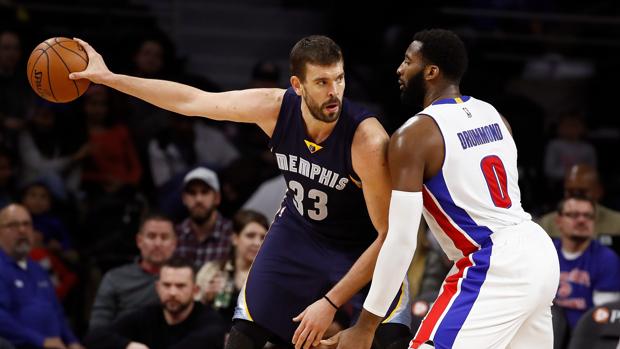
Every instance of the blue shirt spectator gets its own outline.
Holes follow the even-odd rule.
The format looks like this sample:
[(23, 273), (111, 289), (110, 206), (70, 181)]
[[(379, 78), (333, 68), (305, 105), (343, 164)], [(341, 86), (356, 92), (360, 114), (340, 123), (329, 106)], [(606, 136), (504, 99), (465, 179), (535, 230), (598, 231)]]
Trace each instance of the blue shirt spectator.
[(0, 336), (6, 339), (17, 347), (62, 347), (67, 346), (71, 349), (81, 348), (65, 319), (64, 314), (55, 294), (54, 288), (47, 272), (36, 263), (27, 257), (32, 239), (32, 222), (29, 214), (23, 206), (13, 204), (8, 206), (0, 211)]
[(597, 241), (592, 239), (594, 235), (594, 203), (587, 198), (570, 197), (563, 200), (560, 204), (556, 221), (561, 233), (561, 239), (553, 240), (558, 253), (560, 265), (560, 283), (554, 303), (564, 309), (566, 317), (571, 328), (575, 327), (580, 317), (591, 308), (596, 305), (618, 300), (620, 296), (620, 258), (610, 249), (602, 245)]

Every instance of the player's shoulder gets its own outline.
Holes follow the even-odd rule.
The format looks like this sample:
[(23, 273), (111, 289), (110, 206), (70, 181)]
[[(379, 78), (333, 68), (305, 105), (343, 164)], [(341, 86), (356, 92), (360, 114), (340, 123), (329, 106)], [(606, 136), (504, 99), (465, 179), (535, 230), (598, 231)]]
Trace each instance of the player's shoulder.
[(389, 139), (389, 137), (387, 133), (381, 124), (376, 117), (372, 116), (368, 117), (360, 122), (355, 132), (354, 143), (358, 142), (366, 146), (380, 146), (387, 143)]
[(437, 124), (433, 117), (427, 114), (417, 114), (409, 119), (393, 134), (392, 139), (400, 141), (418, 141), (422, 139), (429, 138), (425, 137), (440, 132)]

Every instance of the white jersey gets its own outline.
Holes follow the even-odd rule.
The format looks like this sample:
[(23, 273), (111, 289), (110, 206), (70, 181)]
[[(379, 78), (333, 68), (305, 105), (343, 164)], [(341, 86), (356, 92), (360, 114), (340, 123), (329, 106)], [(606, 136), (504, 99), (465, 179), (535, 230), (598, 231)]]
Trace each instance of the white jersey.
[(468, 96), (457, 98), (444, 99), (434, 103), (419, 113), (432, 117), (441, 131), (444, 142), (445, 155), (441, 171), (431, 179), (425, 181), (423, 191), (425, 220), (450, 259), (457, 260), (472, 253), (489, 243), (491, 234), (530, 220), (531, 216), (523, 210), (520, 200), (520, 191), (518, 185), (517, 150), (513, 139), (497, 110), (492, 105)]

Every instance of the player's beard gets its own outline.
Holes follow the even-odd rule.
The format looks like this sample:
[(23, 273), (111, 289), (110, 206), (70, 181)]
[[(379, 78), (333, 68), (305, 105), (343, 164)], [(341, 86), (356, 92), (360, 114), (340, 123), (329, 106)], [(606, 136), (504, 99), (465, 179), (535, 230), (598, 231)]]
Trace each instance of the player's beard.
[(423, 70), (422, 70), (415, 75), (411, 77), (404, 88), (401, 93), (401, 102), (405, 105), (411, 107), (422, 109), (426, 92), (424, 85)]
[[(319, 106), (317, 102), (312, 99), (307, 93), (303, 93), (303, 97), (306, 104), (312, 116), (316, 119), (323, 122), (330, 123), (334, 122), (338, 119), (340, 114), (342, 110), (342, 102), (337, 97), (333, 97)], [(334, 103), (338, 103), (338, 108), (337, 112), (329, 114), (324, 114), (323, 110), (326, 106)]]

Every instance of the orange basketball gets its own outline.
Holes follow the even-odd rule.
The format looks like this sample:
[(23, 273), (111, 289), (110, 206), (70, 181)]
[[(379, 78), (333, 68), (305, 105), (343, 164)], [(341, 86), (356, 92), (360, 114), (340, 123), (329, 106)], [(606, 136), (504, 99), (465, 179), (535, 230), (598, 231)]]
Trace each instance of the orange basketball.
[(84, 49), (75, 41), (71, 39), (62, 37), (56, 37), (44, 41), (33, 50), (28, 60), (27, 69), (28, 81), (35, 92), (41, 97), (51, 102), (62, 103), (73, 101), (84, 93), (88, 87), (91, 81), (85, 79), (77, 80), (70, 80), (68, 76), (72, 72), (77, 72), (82, 71), (88, 66), (88, 56)]

